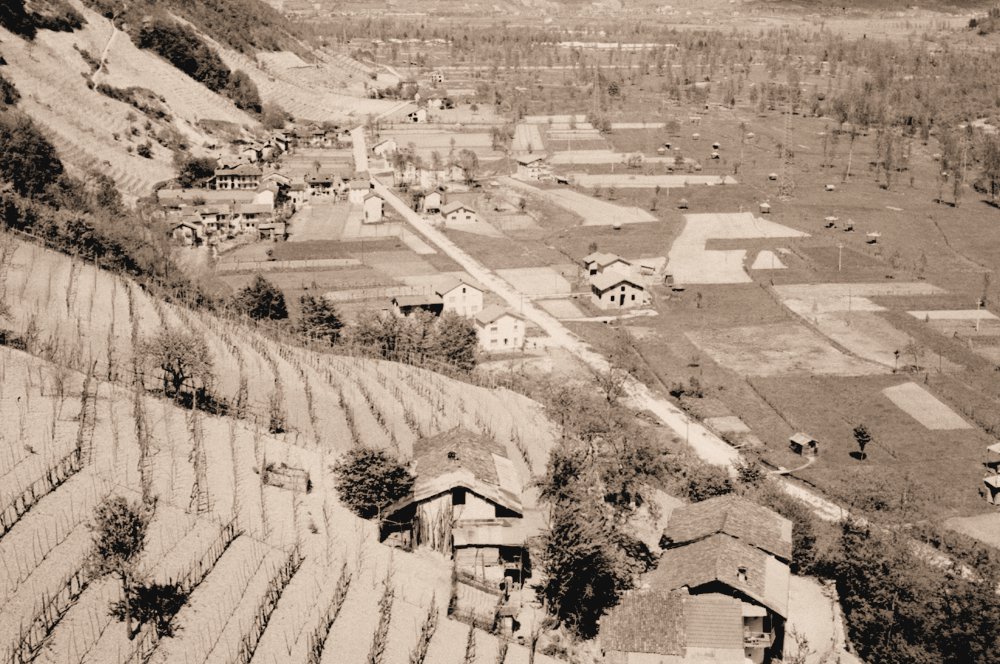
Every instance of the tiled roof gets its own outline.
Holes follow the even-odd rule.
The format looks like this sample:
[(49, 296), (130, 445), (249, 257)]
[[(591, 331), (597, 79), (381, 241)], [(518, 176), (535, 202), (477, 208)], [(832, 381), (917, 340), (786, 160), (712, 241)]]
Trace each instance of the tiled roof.
[(700, 540), (717, 533), (727, 534), (786, 561), (792, 558), (792, 522), (775, 512), (746, 499), (731, 494), (714, 498), (678, 508), (671, 513), (664, 533), (664, 539), (668, 546), (676, 546)]
[(406, 504), (425, 500), (457, 487), (463, 487), (486, 499), (520, 513), (523, 509), (521, 501), (521, 486), (512, 462), (501, 445), (492, 439), (456, 426), (450, 430), (428, 438), (421, 438), (413, 446), (414, 473), (416, 478), (412, 494), (390, 511), (394, 511)]
[(216, 169), (215, 174), (217, 176), (235, 175), (242, 176), (260, 176), (262, 172), (261, 169), (250, 164), (242, 164), (242, 163), (232, 167), (223, 167)]
[[(660, 559), (657, 569), (648, 575), (647, 579), (652, 588), (660, 590), (674, 590), (686, 587), (692, 590), (716, 583), (738, 590), (756, 602), (782, 616), (787, 616), (789, 595), (790, 572), (787, 565), (760, 550), (724, 534), (717, 534), (695, 542), (667, 550)], [(739, 576), (740, 567), (745, 569), (745, 579)]]
[(600, 643), (603, 650), (608, 651), (683, 656), (685, 639), (684, 628), (683, 603), (685, 594), (665, 591), (634, 591), (624, 596), (619, 604), (613, 608), (600, 620)]
[(498, 305), (490, 305), (475, 315), (475, 321), (482, 325), (488, 325), (492, 323), (505, 315), (520, 319), (523, 317), (507, 309)]
[(397, 306), (421, 306), (438, 304), (442, 304), (442, 301), (440, 297), (435, 295), (409, 295), (405, 296), (398, 296), (392, 299)]
[(455, 201), (446, 205), (441, 209), (441, 213), (445, 215), (449, 214), (456, 211), (464, 209), (475, 214), (475, 210), (470, 206), (459, 201)]
[(483, 286), (472, 280), (450, 276), (444, 279), (435, 286), (435, 292), (442, 297), (456, 288), (464, 284), (481, 292), (485, 290)]
[(645, 290), (643, 286), (627, 275), (614, 271), (605, 272), (595, 275), (590, 278), (591, 284), (599, 290), (603, 292), (615, 287), (623, 283), (627, 283), (640, 290)]
[(691, 648), (738, 649), (742, 660), (743, 650), (743, 631), (742, 602), (735, 598), (715, 593), (709, 593), (702, 595), (693, 595), (686, 598), (683, 607), (685, 646)]
[(588, 255), (584, 258), (584, 263), (588, 265), (595, 263), (602, 268), (619, 261), (627, 265), (631, 265), (631, 263), (617, 255), (611, 253), (595, 252)]

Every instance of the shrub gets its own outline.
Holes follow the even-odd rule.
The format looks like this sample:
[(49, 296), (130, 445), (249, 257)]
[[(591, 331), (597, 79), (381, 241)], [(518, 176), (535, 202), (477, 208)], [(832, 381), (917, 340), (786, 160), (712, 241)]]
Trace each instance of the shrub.
[(133, 504), (122, 497), (116, 496), (107, 499), (96, 508), (94, 522), (91, 527), (94, 532), (94, 569), (100, 575), (111, 574), (122, 582), (124, 596), (119, 610), (122, 619), (128, 622), (131, 634), (131, 620), (133, 615), (131, 594), (135, 563), (145, 544), (148, 525), (151, 514), (145, 505)]
[(150, 159), (153, 157), (152, 148), (151, 144), (148, 141), (137, 146), (136, 151), (138, 155), (144, 158)]
[(350, 449), (333, 468), (338, 493), (345, 504), (363, 518), (383, 517), (383, 510), (409, 494), (413, 487), (414, 479), (407, 468), (385, 451), (364, 447)]
[(162, 18), (154, 18), (144, 22), (137, 36), (136, 44), (141, 48), (151, 50), (165, 59), (192, 78), (202, 83), (215, 92), (222, 92), (229, 82), (230, 71), (216, 52), (203, 42), (199, 36), (190, 28), (174, 21)]
[(687, 498), (693, 502), (699, 502), (715, 496), (731, 493), (733, 489), (732, 481), (724, 467), (701, 463), (688, 469), (684, 482), (684, 491)]
[(47, 139), (35, 126), (28, 116), (15, 109), (0, 110), (0, 177), (11, 184), (17, 193), (26, 196), (37, 196), (56, 183), (62, 177), (64, 169), (55, 149)]
[(178, 154), (175, 160), (178, 169), (177, 182), (179, 186), (186, 189), (200, 186), (212, 178), (215, 172), (216, 160), (210, 157), (197, 157), (189, 155)]
[(262, 124), (266, 129), (279, 130), (284, 128), (291, 119), (290, 115), (277, 103), (270, 102), (262, 104)]
[(226, 88), (226, 93), (233, 101), (238, 108), (255, 113), (260, 113), (262, 109), (261, 100), (257, 87), (248, 74), (240, 70), (236, 70), (229, 76), (229, 80)]
[(20, 99), (20, 95), (14, 84), (1, 75), (0, 76), (0, 110), (7, 106), (11, 106), (17, 103)]
[[(159, 638), (173, 636), (172, 619), (187, 601), (188, 596), (180, 585), (175, 583), (153, 583), (137, 585), (130, 590), (132, 618), (139, 626), (152, 623)], [(111, 614), (119, 620), (124, 621), (130, 619), (125, 599), (112, 603)]]

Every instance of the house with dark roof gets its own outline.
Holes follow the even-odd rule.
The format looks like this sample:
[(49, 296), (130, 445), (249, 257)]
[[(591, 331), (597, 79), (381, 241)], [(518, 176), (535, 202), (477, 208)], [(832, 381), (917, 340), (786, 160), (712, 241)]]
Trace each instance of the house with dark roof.
[(696, 542), (717, 534), (729, 535), (786, 563), (790, 562), (792, 554), (792, 522), (771, 510), (732, 493), (676, 508), (671, 513), (660, 544), (664, 550)]
[(416, 479), (411, 493), (388, 509), (382, 535), (407, 546), (428, 548), (453, 557), (458, 570), (481, 580), (499, 582), (509, 576), (519, 583), (524, 573), (526, 531), (523, 520), (522, 485), (515, 467), (503, 446), (491, 438), (458, 427), (436, 435), (418, 440), (413, 447), (412, 471)]
[(221, 166), (215, 170), (214, 177), (215, 190), (256, 190), (260, 184), (262, 173), (260, 168), (252, 164), (242, 163), (234, 166)]
[(444, 308), (444, 303), (440, 296), (436, 294), (428, 295), (400, 295), (392, 298), (391, 303), (393, 313), (399, 316), (410, 316), (420, 311), (424, 311), (435, 316), (440, 316)]
[[(785, 622), (788, 617), (792, 523), (769, 509), (736, 496), (722, 496), (672, 510), (660, 545), (666, 548), (656, 568), (643, 579), (643, 589), (628, 594), (601, 622), (601, 641), (606, 661), (614, 664), (637, 664), (641, 662), (724, 662), (761, 664), (782, 655)], [(658, 629), (650, 623), (649, 615), (655, 615), (665, 634), (649, 635), (649, 629)]]
[(644, 286), (639, 279), (615, 270), (607, 270), (590, 277), (592, 300), (595, 305), (603, 309), (622, 308), (631, 308), (644, 305), (649, 302), (649, 297)]
[(441, 207), (440, 212), (446, 222), (475, 222), (479, 220), (476, 211), (470, 206), (459, 201), (455, 201)]

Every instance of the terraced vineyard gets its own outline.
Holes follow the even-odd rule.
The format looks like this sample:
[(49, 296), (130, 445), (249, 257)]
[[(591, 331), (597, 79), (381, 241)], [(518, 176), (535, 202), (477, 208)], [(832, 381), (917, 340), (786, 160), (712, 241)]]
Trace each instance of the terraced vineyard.
[[(525, 476), (541, 470), (554, 435), (537, 404), (512, 393), (488, 391), (409, 366), (316, 353), (275, 343), (250, 328), (159, 302), (128, 281), (32, 245), (19, 244), (6, 271), (6, 294), (13, 307), (12, 329), (27, 341), (27, 352), (0, 346), (0, 421), (10, 424), (0, 431), (0, 662), (94, 663), (185, 662), (364, 662), (383, 618), (378, 603), (387, 582), (393, 590), (393, 606), (384, 645), (387, 662), (407, 662), (432, 604), (441, 615), (424, 662), (462, 662), (470, 628), (445, 618), (451, 571), (448, 561), (424, 554), (409, 554), (380, 545), (374, 524), (357, 518), (339, 503), (328, 468), (342, 452), (356, 444), (385, 446), (407, 456), (415, 439), (459, 424), (494, 436), (508, 447)], [(175, 619), (176, 635), (159, 639), (147, 629), (130, 641), (124, 624), (108, 615), (108, 603), (119, 599), (120, 585), (109, 577), (95, 577), (87, 564), (93, 535), (88, 527), (95, 506), (107, 495), (143, 496), (158, 498), (140, 568), (148, 579), (180, 581), (191, 597)], [(136, 343), (165, 326), (183, 326), (203, 334), (213, 354), (219, 396), (235, 400), (243, 393), (246, 418), (224, 418), (184, 409), (149, 392), (158, 380), (142, 371)], [(260, 470), (272, 462), (306, 469), (314, 485), (308, 494), (297, 493), (262, 483)], [(477, 662), (496, 662), (499, 643), (491, 634), (475, 634)], [(286, 433), (270, 435), (266, 419), (273, 403), (287, 415)], [(528, 651), (512, 644), (504, 662), (528, 662)]]

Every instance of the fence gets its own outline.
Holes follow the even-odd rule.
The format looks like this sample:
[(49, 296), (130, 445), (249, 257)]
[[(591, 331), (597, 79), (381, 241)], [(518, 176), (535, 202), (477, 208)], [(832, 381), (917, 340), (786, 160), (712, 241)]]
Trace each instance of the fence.
[(41, 607), (30, 624), (20, 632), (18, 643), (8, 659), (9, 664), (27, 664), (35, 659), (38, 650), (53, 628), (86, 588), (92, 578), (86, 569), (78, 569), (69, 575), (56, 593), (51, 596), (42, 596)]
[(264, 272), (278, 270), (299, 270), (322, 269), (357, 266), (362, 264), (359, 259), (351, 258), (331, 258), (329, 259), (302, 259), (267, 261), (233, 261), (219, 262), (216, 267), (217, 272)]
[(48, 469), (44, 476), (35, 480), (0, 513), (0, 537), (6, 534), (17, 522), (26, 513), (43, 497), (55, 489), (82, 469), (80, 451), (77, 447), (53, 466)]
[[(186, 595), (190, 594), (205, 578), (232, 543), (241, 533), (236, 527), (236, 522), (234, 518), (223, 526), (218, 536), (206, 552), (188, 571), (177, 583)], [(136, 645), (132, 652), (125, 660), (123, 664), (142, 664), (148, 660), (158, 645), (160, 637), (154, 625), (146, 625), (135, 639)]]

